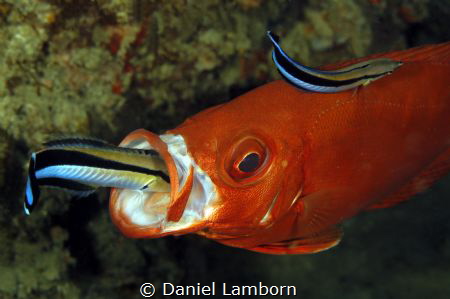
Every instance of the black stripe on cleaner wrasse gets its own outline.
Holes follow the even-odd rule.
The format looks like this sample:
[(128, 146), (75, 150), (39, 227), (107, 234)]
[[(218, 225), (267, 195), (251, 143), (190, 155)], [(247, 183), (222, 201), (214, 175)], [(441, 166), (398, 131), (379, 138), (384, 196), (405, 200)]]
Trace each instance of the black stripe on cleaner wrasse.
[(122, 147), (118, 147), (106, 142), (102, 140), (92, 138), (80, 137), (69, 137), (67, 138), (61, 138), (45, 142), (43, 145), (47, 147), (58, 148), (65, 148), (73, 146), (74, 147), (82, 147), (101, 148), (106, 150), (121, 151), (126, 152), (137, 153), (145, 155), (157, 156), (159, 155), (155, 150), (147, 149), (133, 149)]
[(392, 73), (395, 69), (402, 65), (402, 62), (393, 60), (386, 58), (374, 59), (357, 63), (341, 69), (330, 71), (320, 70), (308, 67), (297, 62), (288, 56), (283, 50), (279, 44), (279, 37), (270, 31), (267, 34), (274, 47), (272, 54), (272, 58), (279, 72), (286, 81), (296, 87), (307, 91), (325, 93), (331, 93), (343, 91), (366, 85), (373, 81)]
[(138, 190), (159, 191), (168, 192), (170, 188), (170, 181), (164, 161), (155, 150), (147, 149), (137, 149), (117, 147), (100, 140), (84, 138), (63, 138), (45, 143), (46, 148), (31, 155), (29, 166), (24, 205), (24, 212), (29, 215), (38, 202), (40, 191), (40, 186), (46, 186), (64, 189), (80, 196), (86, 196), (92, 193), (99, 187), (111, 187)]

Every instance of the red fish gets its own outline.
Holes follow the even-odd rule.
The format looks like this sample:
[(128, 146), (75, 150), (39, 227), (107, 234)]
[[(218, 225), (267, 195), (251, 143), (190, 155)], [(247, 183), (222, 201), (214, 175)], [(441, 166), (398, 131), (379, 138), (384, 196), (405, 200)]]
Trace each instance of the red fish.
[[(333, 94), (310, 93), (299, 90), (282, 81), (272, 82), (255, 89), (225, 104), (210, 108), (186, 120), (182, 125), (159, 136), (142, 129), (133, 132), (124, 139), (120, 146), (156, 149), (164, 159), (171, 179), (170, 193), (112, 189), (110, 208), (113, 221), (125, 235), (132, 237), (157, 237), (195, 233), (227, 245), (270, 254), (297, 254), (318, 252), (339, 244), (342, 233), (338, 226), (341, 222), (366, 210), (392, 206), (423, 190), (450, 170), (450, 42), (407, 50), (375, 55), (365, 59), (382, 57), (402, 61), (403, 65), (390, 75), (357, 89)], [(338, 66), (344, 66), (361, 60), (345, 62)]]

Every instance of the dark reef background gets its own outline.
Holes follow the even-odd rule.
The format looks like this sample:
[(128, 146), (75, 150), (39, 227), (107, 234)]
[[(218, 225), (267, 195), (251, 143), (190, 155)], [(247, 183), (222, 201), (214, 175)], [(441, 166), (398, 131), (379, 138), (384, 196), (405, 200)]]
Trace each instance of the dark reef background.
[(117, 143), (132, 130), (142, 127), (157, 132), (174, 127), (187, 117), (203, 109), (228, 100), (259, 85), (279, 77), (270, 59), (271, 47), (264, 34), (269, 28), (282, 36), (284, 49), (298, 60), (313, 66), (378, 52), (407, 48), (427, 43), (450, 41), (450, 0), (327, 0), (315, 1), (263, 0), (136, 1), (114, 0), (0, 0), (0, 299), (20, 298), (141, 298), (138, 287), (146, 281), (159, 287), (163, 281), (181, 285), (212, 282), (235, 284), (295, 285), (300, 298), (367, 298), (450, 298), (450, 177), (443, 179), (426, 192), (397, 207), (362, 214), (344, 223), (345, 237), (339, 246), (320, 254), (304, 256), (269, 256), (226, 247), (196, 236), (171, 237), (154, 240), (137, 240), (124, 238), (109, 220), (107, 191), (82, 199), (71, 199), (66, 193), (48, 190), (43, 193), (41, 203), (31, 217), (24, 217), (22, 210), (26, 166), (30, 151), (39, 149), (43, 141), (58, 134), (93, 136)]

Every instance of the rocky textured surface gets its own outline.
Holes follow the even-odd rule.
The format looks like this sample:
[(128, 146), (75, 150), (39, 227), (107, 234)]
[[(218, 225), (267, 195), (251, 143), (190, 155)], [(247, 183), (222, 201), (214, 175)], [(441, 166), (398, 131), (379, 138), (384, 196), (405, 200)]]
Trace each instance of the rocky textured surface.
[(29, 151), (38, 149), (45, 139), (58, 134), (90, 135), (116, 142), (131, 130), (140, 127), (160, 131), (174, 126), (186, 117), (205, 108), (227, 100), (278, 76), (270, 60), (270, 46), (264, 31), (271, 29), (283, 37), (283, 46), (292, 56), (309, 65), (318, 65), (376, 52), (403, 48), (423, 43), (449, 40), (450, 1), (354, 0), (298, 1), (270, 0), (146, 1), (2, 0), (0, 7), (0, 298), (139, 298), (138, 286), (145, 282), (193, 283), (214, 281), (241, 284), (263, 281), (267, 284), (296, 284), (303, 298), (378, 298), (383, 297), (422, 298), (426, 295), (444, 299), (450, 291), (444, 284), (450, 277), (449, 262), (449, 215), (445, 199), (450, 197), (449, 180), (444, 180), (430, 191), (409, 203), (393, 209), (366, 214), (348, 222), (344, 242), (335, 249), (315, 256), (271, 257), (224, 247), (197, 237), (170, 238), (159, 240), (130, 240), (120, 235), (108, 219), (106, 191), (86, 199), (75, 199), (56, 191), (45, 191), (41, 204), (32, 216), (25, 218), (21, 210), (25, 169)]

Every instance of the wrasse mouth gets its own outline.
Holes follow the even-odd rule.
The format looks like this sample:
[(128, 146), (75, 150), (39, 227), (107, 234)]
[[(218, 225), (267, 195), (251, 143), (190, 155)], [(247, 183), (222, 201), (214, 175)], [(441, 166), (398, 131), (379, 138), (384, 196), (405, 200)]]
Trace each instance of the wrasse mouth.
[(131, 237), (147, 237), (154, 238), (174, 234), (182, 234), (199, 231), (206, 226), (207, 221), (214, 210), (213, 204), (216, 194), (214, 185), (207, 174), (198, 167), (189, 154), (182, 136), (169, 134), (159, 136), (148, 131), (141, 129), (131, 133), (121, 142), (120, 147), (156, 150), (165, 163), (167, 172), (170, 178), (170, 190), (154, 190), (150, 188), (143, 190), (120, 189), (116, 188), (112, 189), (110, 200), (110, 211), (113, 221), (124, 234)]

